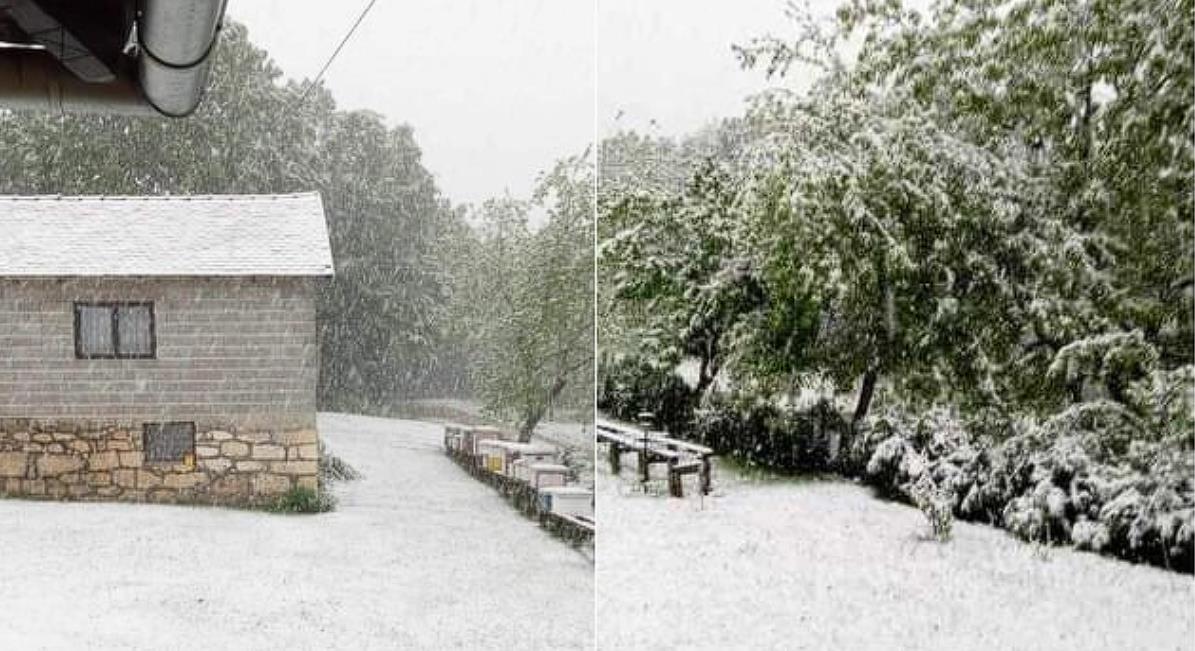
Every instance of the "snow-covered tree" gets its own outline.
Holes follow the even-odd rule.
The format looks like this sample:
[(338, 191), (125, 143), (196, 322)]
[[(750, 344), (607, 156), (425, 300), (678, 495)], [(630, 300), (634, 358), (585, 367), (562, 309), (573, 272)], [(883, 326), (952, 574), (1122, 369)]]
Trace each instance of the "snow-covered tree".
[[(876, 388), (884, 380), (913, 397), (998, 403), (998, 373), (1021, 341), (1033, 299), (1048, 290), (1053, 267), (1067, 261), (1065, 226), (1040, 210), (1038, 184), (1019, 159), (992, 152), (955, 135), (936, 111), (894, 91), (878, 92), (849, 85), (827, 84), (810, 100), (762, 103), (758, 119), (772, 125), (767, 144), (781, 163), (767, 172), (755, 208), (747, 212), (751, 221), (747, 248), (753, 252), (771, 309), (780, 311), (784, 318), (769, 316), (762, 321), (762, 370), (812, 374), (832, 379), (842, 388), (859, 387), (854, 419), (857, 423), (866, 415)], [(802, 363), (787, 365), (773, 357), (786, 351)], [(787, 193), (785, 201), (776, 201), (776, 187)]]
[[(466, 330), (463, 338), (473, 350), (473, 387), (490, 412), (501, 417), (512, 417), (523, 437), (528, 439), (538, 422), (563, 401), (586, 407), (592, 403), (593, 347), (593, 178), (589, 155), (563, 160), (542, 178), (531, 202), (507, 199), (485, 203), (478, 216), (481, 237), (463, 262), (465, 269), (458, 278), (453, 310)], [(534, 209), (545, 213), (548, 221), (537, 229), (529, 226), (529, 216)]]
[[(1138, 331), (1156, 351), (1165, 369), (1192, 363), (1195, 334), (1192, 322), (1195, 275), (1191, 253), (1195, 235), (1195, 199), (1189, 191), (1195, 178), (1195, 67), (1191, 1), (1089, 0), (1080, 3), (1055, 0), (938, 0), (925, 15), (905, 8), (900, 2), (853, 1), (844, 3), (832, 20), (821, 22), (806, 17), (796, 40), (762, 39), (743, 49), (744, 59), (782, 72), (795, 63), (819, 62), (821, 68), (875, 90), (903, 89), (920, 105), (934, 108), (952, 134), (1000, 156), (1020, 158), (1041, 182), (1042, 212), (1059, 216), (1074, 232), (1069, 249), (1082, 249), (1087, 269), (1053, 295), (1038, 297), (1020, 371), (1026, 379), (1041, 378), (1060, 350), (1081, 338), (1101, 339)], [(840, 45), (859, 33), (864, 36), (857, 60), (846, 63), (831, 60)], [(1047, 388), (1030, 380), (1020, 394), (1026, 401)]]
[(689, 357), (698, 361), (697, 391), (702, 394), (717, 377), (730, 352), (732, 331), (743, 314), (753, 309), (760, 298), (746, 261), (736, 255), (736, 233), (744, 223), (738, 190), (732, 176), (710, 162), (699, 165), (686, 187), (676, 195), (638, 191), (624, 196), (609, 191), (599, 207), (605, 236), (598, 249), (604, 278), (609, 280), (610, 312), (632, 311), (637, 317), (623, 320), (636, 341), (636, 352), (664, 366), (674, 366)]

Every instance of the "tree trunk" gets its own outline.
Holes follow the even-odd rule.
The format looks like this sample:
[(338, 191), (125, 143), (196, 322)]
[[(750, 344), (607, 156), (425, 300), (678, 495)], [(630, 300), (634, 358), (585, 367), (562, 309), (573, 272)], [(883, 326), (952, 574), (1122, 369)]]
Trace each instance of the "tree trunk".
[(531, 407), (525, 414), (519, 425), (519, 442), (529, 443), (533, 432), (547, 411), (548, 405), (555, 401), (555, 400), (567, 385), (567, 379), (562, 376), (555, 380), (549, 390), (546, 400)]
[(838, 464), (840, 468), (849, 473), (858, 471), (860, 469), (850, 467), (855, 461), (851, 452), (857, 434), (864, 419), (867, 415), (873, 398), (878, 378), (878, 370), (876, 366), (871, 366), (864, 374), (860, 391), (852, 418), (846, 431), (840, 433), (837, 449)]
[(878, 371), (875, 367), (871, 367), (866, 372), (863, 377), (862, 385), (855, 409), (853, 414), (850, 428), (852, 434), (856, 433), (862, 421), (866, 416), (869, 410), (874, 394), (874, 392), (878, 379)]
[(704, 396), (706, 392), (712, 385), (718, 371), (718, 366), (709, 360), (703, 359), (700, 368), (696, 392), (699, 397)]
[(719, 366), (716, 361), (717, 351), (717, 344), (712, 340), (707, 340), (705, 353), (702, 355), (696, 392), (699, 398), (704, 396), (706, 391), (712, 384), (719, 370)]

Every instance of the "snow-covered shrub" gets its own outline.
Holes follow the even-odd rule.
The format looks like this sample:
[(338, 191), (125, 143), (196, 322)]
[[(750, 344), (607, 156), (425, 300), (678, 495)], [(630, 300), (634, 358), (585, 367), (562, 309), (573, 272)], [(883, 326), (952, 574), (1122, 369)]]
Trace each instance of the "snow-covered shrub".
[(695, 433), (698, 440), (722, 454), (730, 456), (748, 465), (763, 465), (770, 445), (769, 432), (781, 418), (780, 410), (768, 402), (741, 395), (717, 396), (695, 413)]
[(320, 485), (325, 486), (336, 481), (352, 481), (361, 478), (361, 473), (342, 459), (334, 454), (326, 447), (321, 440), (318, 447), (319, 456), (318, 463), (318, 474)]
[(1192, 520), (1195, 513), (1189, 493), (1185, 496), (1169, 487), (1162, 487), (1147, 495), (1135, 493), (1128, 495), (1123, 504), (1116, 502), (1117, 509), (1113, 513), (1127, 544), (1129, 557), (1162, 564), (1168, 567), (1188, 568), (1192, 564), (1193, 543)]
[(634, 422), (638, 420), (639, 414), (646, 412), (653, 414), (653, 425), (674, 435), (682, 437), (689, 435), (692, 426), (693, 410), (696, 405), (696, 395), (673, 370), (656, 366), (649, 361), (638, 357), (627, 357), (601, 365), (597, 399), (598, 409), (618, 419)]
[(1130, 532), (1133, 528), (1133, 524), (1141, 513), (1142, 496), (1136, 488), (1131, 487), (1114, 496), (1101, 507), (1099, 514), (1100, 521), (1107, 529), (1112, 550), (1123, 555), (1130, 554), (1132, 549), (1129, 543)]
[(1140, 411), (1146, 414), (1150, 428), (1156, 432), (1156, 438), (1176, 446), (1184, 447), (1188, 452), (1195, 449), (1195, 366), (1187, 365), (1171, 370), (1154, 372), (1147, 378), (1133, 385), (1128, 392), (1131, 403)]
[(1068, 388), (1077, 396), (1095, 393), (1101, 396), (1110, 396), (1119, 401), (1124, 400), (1128, 387), (1147, 375), (1158, 363), (1158, 352), (1146, 339), (1140, 329), (1127, 332), (1114, 332), (1101, 334), (1077, 340), (1059, 349), (1047, 371), (1048, 378)]
[(944, 542), (950, 539), (954, 520), (954, 506), (957, 496), (949, 489), (945, 489), (940, 486), (926, 473), (921, 473), (916, 480), (904, 486), (903, 490), (925, 517), (930, 527), (932, 536), (939, 541)]
[(1071, 532), (1072, 542), (1077, 549), (1098, 552), (1102, 551), (1109, 545), (1110, 537), (1107, 527), (1102, 523), (1089, 520), (1082, 516), (1073, 526)]
[(881, 441), (875, 448), (866, 466), (866, 473), (881, 486), (892, 486), (897, 485), (902, 462), (908, 449), (906, 441), (898, 436), (891, 436)]
[(1046, 479), (1042, 479), (1031, 492), (1014, 498), (1006, 505), (1002, 515), (1005, 527), (1011, 532), (1027, 540), (1051, 543), (1063, 543), (1070, 540), (1071, 527), (1068, 518), (1069, 500), (1066, 492)]
[(825, 471), (830, 469), (830, 432), (845, 429), (845, 424), (830, 404), (820, 402), (807, 409), (793, 409), (777, 407), (771, 401), (742, 394), (715, 397), (695, 415), (694, 437), (720, 454), (727, 454), (747, 464), (785, 472)]
[(1096, 461), (1103, 462), (1123, 458), (1128, 452), (1130, 444), (1134, 441), (1149, 437), (1146, 425), (1128, 406), (1114, 401), (1101, 399), (1094, 401), (1074, 404), (1045, 420), (1042, 425), (1042, 435), (1048, 442), (1076, 435), (1084, 453)]
[(1165, 423), (1179, 416), (1157, 416), (1155, 411), (1143, 413), (1113, 401), (1101, 399), (1074, 405), (1042, 421), (1031, 417), (1000, 418), (988, 414), (974, 424), (942, 408), (916, 413), (894, 406), (872, 416), (856, 442), (856, 454), (866, 454), (865, 478), (884, 493), (917, 505), (930, 520), (942, 517), (940, 505), (948, 501), (954, 516), (993, 523), (1026, 540), (1054, 544), (1073, 544), (1078, 548), (1190, 571), (1195, 534), (1195, 492), (1192, 488), (1195, 468), (1191, 435)]
[(980, 488), (986, 481), (988, 460), (982, 449), (971, 440), (962, 421), (950, 409), (934, 408), (917, 415), (900, 408), (890, 408), (882, 411), (870, 420), (857, 440), (853, 453), (867, 458), (864, 467), (869, 482), (884, 492), (911, 498), (906, 488), (917, 483), (923, 476), (935, 486), (952, 497), (952, 510), (963, 496), (969, 496), (976, 509), (983, 500)]

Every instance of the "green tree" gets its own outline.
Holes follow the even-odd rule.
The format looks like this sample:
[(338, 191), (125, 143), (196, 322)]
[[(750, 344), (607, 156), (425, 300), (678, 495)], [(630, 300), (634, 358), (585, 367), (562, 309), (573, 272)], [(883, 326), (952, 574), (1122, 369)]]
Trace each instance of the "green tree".
[[(1195, 128), (1192, 7), (1191, 1), (1097, 0), (1075, 3), (1056, 0), (943, 0), (926, 15), (904, 9), (900, 3), (857, 0), (843, 4), (831, 28), (806, 30), (796, 41), (760, 40), (741, 50), (745, 63), (766, 63), (780, 73), (796, 62), (813, 62), (859, 86), (874, 89), (905, 89), (913, 103), (934, 110), (941, 125), (955, 136), (1007, 160), (1021, 160), (1038, 183), (1041, 216), (1058, 216), (1073, 233), (1065, 248), (1084, 269), (1034, 301), (1021, 356), (1010, 369), (1020, 376), (1016, 399), (1053, 409), (1046, 370), (1086, 339), (1096, 348), (1138, 332), (1157, 353), (1157, 363), (1167, 370), (1193, 363), (1195, 334), (1192, 324), (1195, 199), (1190, 192), (1195, 172)], [(853, 67), (833, 63), (827, 53), (858, 33), (864, 45)], [(1079, 401), (1074, 377), (1063, 395)]]
[[(592, 405), (593, 343), (593, 179), (589, 155), (561, 161), (542, 178), (531, 203), (508, 199), (486, 202), (480, 212), (480, 240), (473, 245), (469, 269), (458, 278), (455, 304), (470, 333), (469, 344), (474, 350), (473, 386), (491, 414), (513, 418), (523, 439), (527, 440), (536, 426), (572, 389), (575, 403), (587, 407)], [(532, 210), (542, 211), (547, 221), (537, 230), (528, 225)]]
[(609, 284), (605, 313), (621, 321), (626, 337), (635, 341), (635, 353), (666, 367), (673, 367), (690, 357), (698, 362), (697, 390), (700, 395), (709, 389), (727, 361), (733, 330), (743, 314), (756, 308), (761, 296), (750, 270), (750, 262), (736, 248), (736, 236), (746, 219), (734, 177), (709, 160), (699, 165), (685, 188), (674, 195), (655, 188), (623, 192), (616, 188), (604, 191), (599, 207), (604, 238), (598, 250), (604, 278)]
[[(1019, 159), (1002, 157), (953, 135), (936, 113), (894, 93), (860, 93), (855, 87), (826, 85), (812, 101), (774, 105), (768, 121), (787, 130), (768, 141), (782, 162), (762, 180), (744, 246), (754, 254), (770, 306), (793, 314), (762, 320), (763, 362), (757, 368), (829, 378), (840, 388), (859, 387), (853, 419), (857, 425), (867, 414), (876, 389), (884, 378), (908, 396), (999, 403), (997, 380), (1003, 365), (1018, 349), (1034, 298), (1049, 290), (1057, 264), (1068, 260), (1065, 226), (1040, 211), (1036, 182)], [(796, 341), (779, 350), (794, 350), (802, 364), (777, 363), (775, 343)], [(816, 305), (816, 324), (807, 312)]]

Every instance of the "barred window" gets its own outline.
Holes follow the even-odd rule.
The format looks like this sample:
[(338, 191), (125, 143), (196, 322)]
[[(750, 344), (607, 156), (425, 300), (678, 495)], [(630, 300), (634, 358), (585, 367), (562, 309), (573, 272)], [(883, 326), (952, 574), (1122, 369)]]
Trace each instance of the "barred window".
[(152, 463), (185, 461), (188, 455), (194, 455), (195, 439), (195, 424), (191, 422), (168, 422), (164, 423), (144, 423), (143, 428), (143, 445), (145, 461)]
[(81, 359), (108, 358), (153, 358), (157, 355), (154, 327), (154, 303), (141, 302), (137, 303), (75, 303), (75, 341), (76, 357)]

